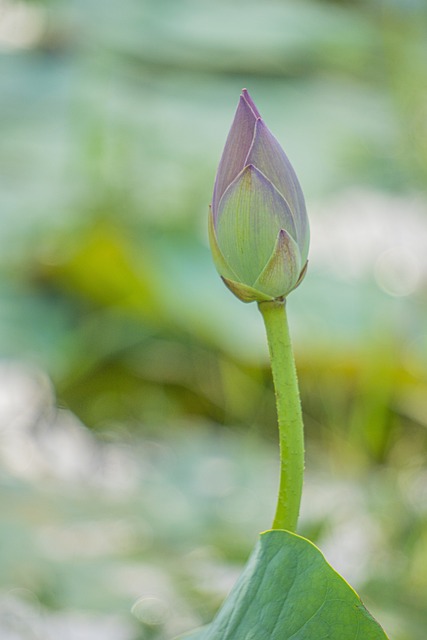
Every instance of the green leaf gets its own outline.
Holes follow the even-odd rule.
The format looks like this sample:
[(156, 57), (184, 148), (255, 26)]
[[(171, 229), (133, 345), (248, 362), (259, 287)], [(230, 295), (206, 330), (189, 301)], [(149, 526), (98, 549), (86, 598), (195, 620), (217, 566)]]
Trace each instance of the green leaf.
[(365, 608), (357, 594), (348, 584), (326, 561), (319, 549), (307, 539), (283, 530), (272, 530), (263, 533), (242, 575), (212, 623), (208, 626), (181, 637), (182, 640), (387, 640), (386, 634)]

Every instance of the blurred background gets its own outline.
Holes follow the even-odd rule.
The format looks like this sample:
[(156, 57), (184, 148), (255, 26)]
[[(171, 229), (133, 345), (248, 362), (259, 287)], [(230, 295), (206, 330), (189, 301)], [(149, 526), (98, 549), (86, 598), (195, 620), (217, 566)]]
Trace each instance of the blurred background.
[(263, 326), (256, 306), (239, 303), (223, 286), (211, 263), (205, 223), (216, 169), (242, 86), (248, 88), (266, 121), (289, 155), (304, 189), (312, 227), (310, 266), (305, 282), (290, 298), (288, 306), (300, 380), (306, 431), (307, 469), (301, 528), (357, 590), (394, 640), (425, 640), (427, 624), (427, 191), (427, 9), (424, 0), (216, 0), (44, 0), (22, 1), (0, 0), (0, 633), (2, 640), (169, 640), (176, 634), (209, 621), (236, 579), (260, 531), (269, 528), (274, 510), (278, 470), (276, 418)]

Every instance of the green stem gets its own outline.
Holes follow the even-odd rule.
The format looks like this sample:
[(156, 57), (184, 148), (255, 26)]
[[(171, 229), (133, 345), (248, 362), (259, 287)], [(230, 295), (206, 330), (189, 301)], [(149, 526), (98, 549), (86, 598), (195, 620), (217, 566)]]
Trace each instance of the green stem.
[(286, 529), (292, 532), (296, 531), (302, 493), (304, 466), (304, 448), (303, 425), (297, 378), (285, 307), (285, 301), (273, 301), (271, 302), (262, 302), (258, 305), (264, 320), (269, 348), (276, 399), (280, 444), (280, 481), (277, 507), (272, 529)]

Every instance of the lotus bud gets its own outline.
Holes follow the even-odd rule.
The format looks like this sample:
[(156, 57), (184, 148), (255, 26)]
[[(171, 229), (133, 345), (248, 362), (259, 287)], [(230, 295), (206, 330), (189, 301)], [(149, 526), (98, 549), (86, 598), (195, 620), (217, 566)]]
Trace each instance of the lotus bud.
[(209, 217), (209, 234), (212, 253), (216, 268), (228, 288), (240, 299), (245, 302), (283, 299), (300, 284), (306, 272), (309, 243), (309, 228), (303, 193), (295, 173), (284, 151), (266, 126), (248, 92), (243, 89), (233, 123), (227, 139), (217, 173)]

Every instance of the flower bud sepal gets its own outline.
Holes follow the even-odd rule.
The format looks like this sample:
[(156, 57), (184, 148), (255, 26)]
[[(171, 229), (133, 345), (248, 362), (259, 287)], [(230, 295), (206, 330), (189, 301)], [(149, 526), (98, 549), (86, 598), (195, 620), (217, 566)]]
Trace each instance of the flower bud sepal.
[(209, 206), (209, 222), (208, 226), (210, 247), (215, 266), (227, 288), (239, 299), (245, 303), (271, 301), (277, 299), (283, 299), (301, 283), (305, 276), (308, 264), (307, 260), (302, 270), (300, 263), (300, 253), (294, 240), (285, 229), (280, 229), (273, 253), (262, 271), (253, 284), (242, 282), (225, 258), (218, 244), (213, 219), (212, 208)]

